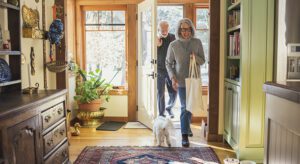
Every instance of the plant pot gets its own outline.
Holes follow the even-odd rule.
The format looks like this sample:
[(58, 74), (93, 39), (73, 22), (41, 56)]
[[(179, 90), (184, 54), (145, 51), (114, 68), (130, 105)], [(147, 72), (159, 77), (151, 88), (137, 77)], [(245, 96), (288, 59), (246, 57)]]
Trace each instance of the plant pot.
[(94, 100), (89, 103), (82, 103), (78, 102), (79, 110), (89, 112), (98, 112), (100, 109), (102, 103), (102, 99), (97, 99), (95, 100)]
[(103, 110), (99, 110), (96, 112), (92, 112), (79, 110), (77, 114), (77, 118), (81, 120), (82, 122), (82, 126), (87, 127), (92, 127), (99, 126), (102, 118), (104, 117), (104, 112)]

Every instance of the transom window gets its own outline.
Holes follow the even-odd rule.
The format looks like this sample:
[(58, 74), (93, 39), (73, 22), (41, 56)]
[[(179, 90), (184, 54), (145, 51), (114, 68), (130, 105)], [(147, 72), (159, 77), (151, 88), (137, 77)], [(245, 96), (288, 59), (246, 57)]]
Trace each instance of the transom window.
[(86, 70), (90, 71), (94, 70), (98, 68), (102, 70), (102, 75), (106, 80), (108, 82), (115, 76), (111, 83), (115, 86), (127, 86), (127, 70), (126, 39), (125, 10), (102, 10), (100, 11), (85, 11), (85, 58)]
[(175, 32), (177, 25), (179, 21), (179, 20), (183, 18), (183, 6), (181, 5), (159, 5), (161, 6), (157, 6), (157, 19), (159, 23), (162, 20), (168, 21), (169, 25), (169, 32), (173, 34), (175, 34)]

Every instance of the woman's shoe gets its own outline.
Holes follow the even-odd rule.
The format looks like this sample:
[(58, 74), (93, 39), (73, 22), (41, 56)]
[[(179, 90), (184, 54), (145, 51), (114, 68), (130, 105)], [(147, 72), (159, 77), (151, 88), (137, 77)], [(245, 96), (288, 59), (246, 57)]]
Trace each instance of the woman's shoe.
[(189, 137), (193, 137), (193, 134), (190, 128), (188, 135)]
[(188, 135), (186, 134), (182, 134), (182, 147), (189, 147), (189, 142)]

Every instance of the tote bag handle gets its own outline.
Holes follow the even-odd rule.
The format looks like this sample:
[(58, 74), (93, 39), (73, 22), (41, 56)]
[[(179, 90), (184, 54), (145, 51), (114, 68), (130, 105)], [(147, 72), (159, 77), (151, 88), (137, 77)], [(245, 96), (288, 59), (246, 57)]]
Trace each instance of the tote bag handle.
[(193, 52), (191, 57), (190, 57), (189, 72), (189, 78), (199, 78), (199, 72), (197, 66), (195, 56)]

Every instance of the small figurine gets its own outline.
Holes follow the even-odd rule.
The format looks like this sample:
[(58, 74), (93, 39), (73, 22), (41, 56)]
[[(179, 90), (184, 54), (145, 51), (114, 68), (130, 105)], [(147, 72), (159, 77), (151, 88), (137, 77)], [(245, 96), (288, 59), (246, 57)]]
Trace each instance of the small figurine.
[(81, 127), (79, 123), (75, 123), (74, 126), (75, 127), (71, 129), (71, 135), (74, 136), (79, 136), (80, 134), (79, 128)]
[(35, 58), (34, 47), (31, 47), (30, 59), (31, 71), (31, 75), (33, 75), (34, 77), (35, 73)]

